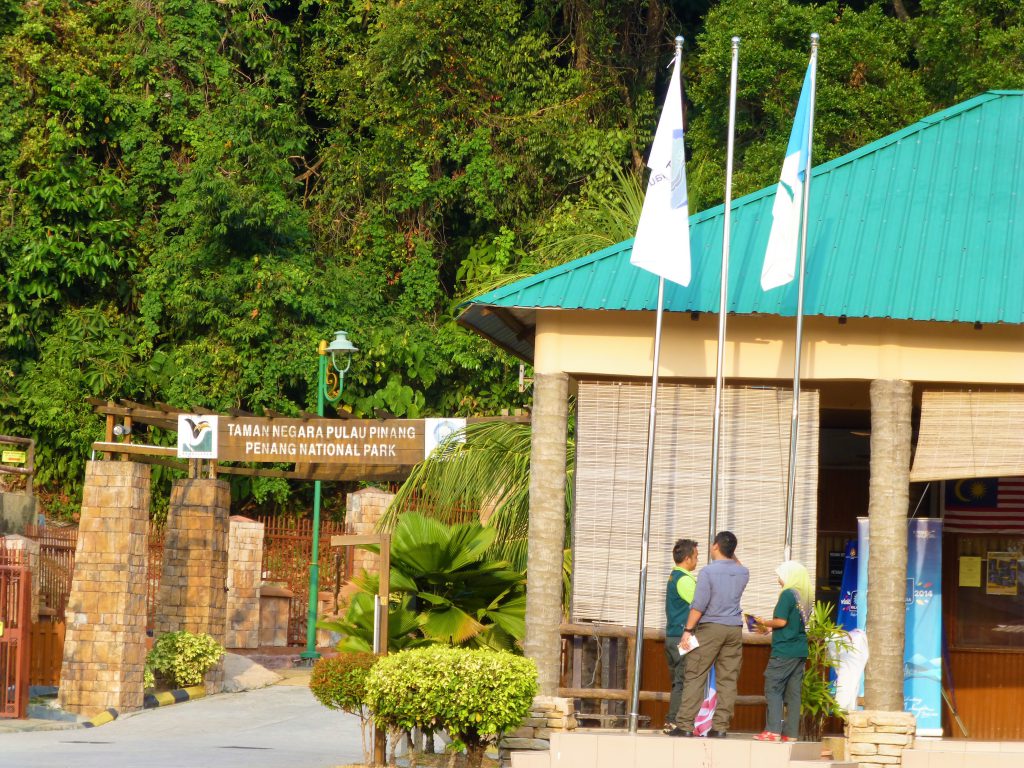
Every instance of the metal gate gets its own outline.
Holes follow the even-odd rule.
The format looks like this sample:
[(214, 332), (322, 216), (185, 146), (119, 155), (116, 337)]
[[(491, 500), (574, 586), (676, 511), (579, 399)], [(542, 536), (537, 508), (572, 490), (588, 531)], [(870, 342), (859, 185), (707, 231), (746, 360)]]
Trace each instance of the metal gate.
[(0, 536), (0, 718), (24, 718), (27, 714), (30, 658), (29, 647), (31, 596), (31, 579), (24, 552), (5, 548), (3, 538)]

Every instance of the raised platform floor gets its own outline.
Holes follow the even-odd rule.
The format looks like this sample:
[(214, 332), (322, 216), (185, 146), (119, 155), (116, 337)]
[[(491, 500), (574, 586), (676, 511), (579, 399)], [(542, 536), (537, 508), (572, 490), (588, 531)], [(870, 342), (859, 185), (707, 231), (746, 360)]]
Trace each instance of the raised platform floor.
[(856, 768), (856, 763), (821, 758), (821, 744), (816, 742), (768, 743), (753, 740), (750, 734), (736, 734), (724, 739), (692, 738), (672, 738), (658, 732), (629, 733), (580, 729), (572, 732), (552, 733), (550, 752), (513, 752), (512, 768), (842, 768)]

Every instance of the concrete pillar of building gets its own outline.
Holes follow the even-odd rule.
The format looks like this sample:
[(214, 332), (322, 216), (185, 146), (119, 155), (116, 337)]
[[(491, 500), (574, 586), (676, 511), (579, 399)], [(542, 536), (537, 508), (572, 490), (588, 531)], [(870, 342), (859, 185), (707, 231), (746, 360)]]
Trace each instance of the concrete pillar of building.
[(904, 683), (905, 605), (907, 562), (907, 525), (911, 447), (912, 384), (897, 380), (874, 380), (870, 386), (871, 412), (868, 569), (870, 574), (867, 602), (866, 634), (869, 642), (869, 659), (865, 672), (865, 709), (898, 712), (904, 709)]
[[(376, 488), (368, 487), (347, 495), (346, 506), (346, 523), (349, 533), (359, 535), (376, 533), (377, 524), (394, 498), (394, 494)], [(369, 573), (376, 573), (379, 565), (379, 555), (354, 547), (351, 556), (353, 560), (352, 573), (357, 575), (364, 570)]]
[(255, 648), (259, 647), (260, 621), (260, 590), (262, 571), (264, 524), (236, 514), (229, 519), (226, 623), (225, 644), (226, 648)]
[(538, 664), (538, 694), (549, 696), (557, 695), (560, 668), (561, 638), (559, 629), (562, 617), (562, 573), (564, 538), (567, 422), (568, 414), (568, 376), (564, 373), (535, 373), (533, 385), (532, 433), (530, 475), (529, 522), (525, 654)]
[(68, 711), (92, 716), (110, 707), (122, 712), (140, 709), (143, 703), (143, 674), (146, 650), (146, 586), (150, 484), (150, 466), (128, 461), (89, 461), (87, 465), (72, 586), (66, 610), (66, 630), (59, 696), (60, 707)]
[[(208, 634), (222, 644), (225, 640), (227, 595), (230, 488), (227, 482), (213, 479), (188, 479), (175, 481), (172, 487), (166, 530), (161, 581), (158, 596), (154, 630), (155, 638), (167, 632), (184, 631)], [(219, 663), (204, 679), (208, 694), (217, 692), (222, 688), (223, 672)]]

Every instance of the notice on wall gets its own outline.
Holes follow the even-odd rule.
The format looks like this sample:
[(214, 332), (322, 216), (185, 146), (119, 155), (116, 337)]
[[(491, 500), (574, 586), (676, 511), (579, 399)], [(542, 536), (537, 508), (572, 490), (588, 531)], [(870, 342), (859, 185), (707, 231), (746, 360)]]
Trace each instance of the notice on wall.
[(986, 595), (997, 595), (1016, 596), (1018, 592), (1018, 554), (1005, 552), (987, 552)]
[(982, 587), (981, 574), (982, 558), (973, 556), (961, 556), (959, 559), (959, 574), (958, 585), (961, 587)]

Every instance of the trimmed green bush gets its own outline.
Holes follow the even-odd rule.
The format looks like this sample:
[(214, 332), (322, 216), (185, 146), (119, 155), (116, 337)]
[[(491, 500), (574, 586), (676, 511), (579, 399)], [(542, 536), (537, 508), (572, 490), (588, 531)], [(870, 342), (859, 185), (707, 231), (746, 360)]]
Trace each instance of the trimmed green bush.
[(371, 669), (378, 660), (376, 655), (366, 652), (344, 652), (337, 656), (320, 659), (312, 668), (309, 686), (316, 699), (326, 707), (343, 711), (358, 716), (360, 721), (364, 762), (372, 765), (372, 757), (368, 737), (369, 716), (365, 705), (366, 689), (366, 680)]
[(177, 688), (192, 686), (201, 684), (204, 676), (223, 656), (225, 649), (212, 637), (206, 633), (196, 634), (184, 631), (161, 634), (147, 655), (146, 666)]
[(377, 662), (377, 657), (371, 653), (353, 652), (318, 660), (312, 669), (309, 686), (316, 699), (326, 707), (357, 715), (362, 715), (366, 689), (366, 679), (370, 669)]
[(402, 652), (380, 659), (367, 675), (365, 700), (379, 727), (408, 730), (416, 727), (430, 730), (445, 729), (454, 740), (461, 741), (466, 747), (468, 768), (479, 768), (487, 744), (498, 739), (503, 732), (518, 727), (527, 715), (537, 688), (537, 673), (534, 661), (504, 652), (441, 646), (434, 646)]

